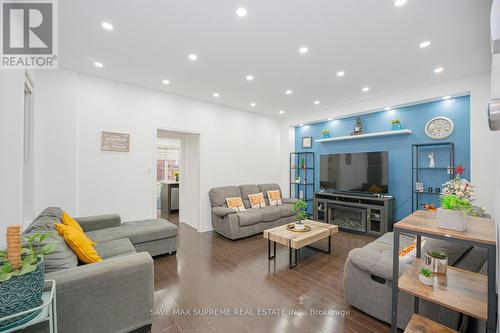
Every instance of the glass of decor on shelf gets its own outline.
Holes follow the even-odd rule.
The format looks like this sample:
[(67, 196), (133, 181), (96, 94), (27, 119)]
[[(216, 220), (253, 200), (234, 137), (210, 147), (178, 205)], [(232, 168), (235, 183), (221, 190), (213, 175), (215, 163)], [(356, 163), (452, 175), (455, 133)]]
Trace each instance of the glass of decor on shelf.
[(330, 130), (325, 128), (325, 129), (322, 130), (323, 139), (324, 138), (329, 138), (330, 136)]
[(396, 118), (397, 119), (394, 119), (390, 121), (391, 125), (391, 129), (394, 130), (401, 130), (401, 124), (400, 120)]

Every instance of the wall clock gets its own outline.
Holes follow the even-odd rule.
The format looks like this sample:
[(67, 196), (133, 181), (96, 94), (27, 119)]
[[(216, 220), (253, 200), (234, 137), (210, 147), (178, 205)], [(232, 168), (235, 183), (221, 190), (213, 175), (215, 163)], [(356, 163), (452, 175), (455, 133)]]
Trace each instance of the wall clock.
[(454, 124), (452, 120), (448, 118), (444, 117), (437, 117), (432, 119), (426, 124), (425, 128), (425, 132), (427, 136), (433, 139), (443, 139), (449, 137), (453, 132), (454, 128)]

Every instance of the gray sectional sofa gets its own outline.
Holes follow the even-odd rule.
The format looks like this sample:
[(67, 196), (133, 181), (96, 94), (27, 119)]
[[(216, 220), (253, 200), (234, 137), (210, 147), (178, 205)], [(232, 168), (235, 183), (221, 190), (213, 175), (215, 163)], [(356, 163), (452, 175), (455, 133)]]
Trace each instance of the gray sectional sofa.
[[(392, 257), (393, 233), (389, 232), (364, 247), (351, 250), (345, 265), (343, 278), (344, 290), (344, 297), (349, 304), (374, 317), (390, 324), (391, 311), (392, 279)], [(422, 238), (423, 245), (422, 253), (431, 250), (442, 251), (448, 255), (449, 265), (476, 272), (483, 271), (487, 257), (487, 253), (484, 249), (433, 239)], [(426, 301), (420, 300), (420, 312), (423, 316), (464, 333), (467, 327), (468, 317)], [(398, 327), (404, 329), (413, 313), (414, 307), (414, 297), (402, 292), (399, 296), (398, 313)], [(402, 235), (400, 239), (400, 250), (413, 242), (413, 237)], [(404, 273), (408, 264), (400, 260), (400, 276)]]
[[(286, 198), (282, 198), (282, 205), (278, 206), (269, 206), (269, 202), (266, 191), (281, 190), (278, 184), (260, 184), (254, 185), (228, 186), (213, 188), (209, 192), (212, 216), (212, 225), (215, 231), (225, 237), (233, 240), (250, 236), (260, 233), (266, 229), (292, 222), (294, 213), (292, 209), (293, 204), (298, 199)], [(226, 203), (226, 199), (232, 197), (242, 197), (246, 211), (241, 212), (228, 208)], [(260, 193), (262, 191), (266, 203), (266, 207), (260, 208), (252, 208), (247, 195)]]
[[(53, 236), (45, 241), (57, 243), (57, 250), (45, 257), (45, 279), (56, 279), (57, 311), (58, 331), (63, 332), (81, 333), (92, 332), (128, 332), (147, 327), (153, 322), (149, 312), (154, 305), (154, 270), (152, 256), (167, 253), (175, 253), (176, 245), (177, 227), (166, 220), (159, 219), (122, 223), (119, 215), (108, 215), (80, 218), (76, 218), (89, 238), (96, 242), (95, 249), (103, 259), (102, 262), (80, 265), (76, 256), (54, 229), (54, 223), (61, 223), (62, 209), (55, 207), (44, 210), (25, 230), (24, 234), (54, 231)], [(43, 323), (25, 330), (24, 332), (48, 332), (48, 327)]]

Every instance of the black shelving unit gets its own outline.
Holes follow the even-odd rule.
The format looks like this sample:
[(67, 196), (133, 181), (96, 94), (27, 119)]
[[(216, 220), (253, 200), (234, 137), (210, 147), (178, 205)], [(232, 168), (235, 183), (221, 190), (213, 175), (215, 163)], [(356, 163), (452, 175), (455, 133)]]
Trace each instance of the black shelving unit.
[[(425, 177), (430, 177), (432, 172), (434, 182), (439, 183), (439, 187), (444, 183), (454, 178), (455, 174), (455, 157), (454, 144), (451, 142), (445, 142), (441, 143), (417, 144), (412, 145), (412, 212), (423, 208), (421, 206), (424, 202), (425, 199), (428, 203), (437, 204), (439, 199), (440, 192), (436, 192), (434, 187), (432, 192), (428, 191), (428, 186), (422, 180)], [(427, 158), (421, 154), (427, 154), (441, 150), (440, 160), (436, 161), (437, 166), (433, 167), (422, 165), (422, 160)], [(424, 184), (424, 191), (416, 191), (416, 182), (423, 182)], [(431, 187), (436, 186), (436, 184), (434, 183)], [(445, 155), (448, 159), (444, 159)]]
[[(315, 163), (314, 152), (294, 152), (290, 154), (289, 168), (290, 170), (289, 176), (290, 188), (290, 197), (302, 199), (308, 204), (308, 212), (312, 215), (312, 203), (314, 199), (315, 180), (314, 177)], [(300, 177), (300, 181), (296, 182), (296, 177)], [(300, 164), (302, 160), (304, 164)], [(301, 191), (303, 195), (301, 196)]]

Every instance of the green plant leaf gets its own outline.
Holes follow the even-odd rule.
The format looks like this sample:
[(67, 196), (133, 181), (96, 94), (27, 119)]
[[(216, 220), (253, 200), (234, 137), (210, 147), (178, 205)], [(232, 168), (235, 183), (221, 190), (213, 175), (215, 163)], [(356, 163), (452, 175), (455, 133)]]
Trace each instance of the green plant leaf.
[(12, 276), (20, 276), (21, 274), (21, 269), (18, 269), (12, 272)]
[(22, 266), (27, 265), (33, 264), (37, 262), (38, 260), (36, 256), (32, 255), (27, 255), (29, 256), (24, 257), (22, 261)]
[(12, 273), (7, 273), (1, 272), (0, 275), (0, 282), (4, 282), (10, 279), (12, 275)]
[(37, 266), (32, 264), (27, 264), (29, 265), (24, 265), (22, 266), (20, 275), (22, 275), (27, 274), (36, 270)]
[(0, 250), (0, 258), (6, 258), (7, 256), (7, 252), (4, 250)]
[(40, 236), (40, 240), (38, 241), (42, 242), (46, 239), (53, 236), (55, 234), (52, 232), (47, 232), (49, 233), (45, 233)]
[(27, 248), (22, 248), (21, 250), (21, 254), (28, 255), (32, 254), (31, 253), (31, 250)]
[(12, 267), (10, 263), (10, 262), (6, 261), (8, 262), (4, 262), (2, 266), (0, 266), (0, 273), (10, 273), (12, 271)]
[(57, 247), (57, 243), (53, 242), (54, 243), (49, 243), (45, 245), (41, 248), (41, 254), (46, 255), (51, 253), (55, 251)]

